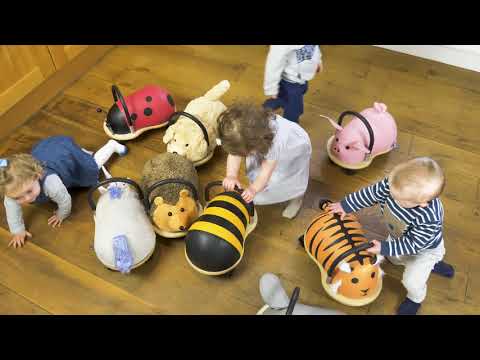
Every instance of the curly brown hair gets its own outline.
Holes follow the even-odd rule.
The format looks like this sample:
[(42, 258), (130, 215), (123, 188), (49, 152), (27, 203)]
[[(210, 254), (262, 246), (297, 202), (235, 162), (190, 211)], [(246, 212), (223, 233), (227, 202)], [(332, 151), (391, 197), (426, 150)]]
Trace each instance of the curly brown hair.
[(266, 109), (262, 107), (249, 102), (238, 102), (230, 107), (219, 116), (219, 136), (225, 151), (232, 155), (243, 156), (254, 154), (261, 159), (265, 157), (272, 145), (275, 133), (270, 124), (275, 115), (270, 109)]
[(43, 175), (43, 168), (40, 162), (31, 155), (29, 154), (16, 154), (9, 157), (3, 158), (7, 160), (7, 165), (4, 167), (0, 167), (0, 193), (4, 195), (9, 193), (13, 193), (19, 190), (26, 184), (39, 178)]

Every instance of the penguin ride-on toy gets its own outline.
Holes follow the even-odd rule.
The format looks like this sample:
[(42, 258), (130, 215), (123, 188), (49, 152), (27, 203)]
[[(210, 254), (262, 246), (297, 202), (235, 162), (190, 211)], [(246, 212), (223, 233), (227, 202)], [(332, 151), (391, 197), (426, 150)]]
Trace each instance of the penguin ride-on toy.
[(284, 289), (279, 278), (275, 275), (271, 273), (264, 273), (260, 280), (260, 293), (263, 300), (266, 304), (257, 312), (257, 315), (346, 315), (339, 311), (310, 306), (297, 303), (299, 296), (300, 290), (299, 286), (295, 288), (290, 299)]
[[(154, 252), (156, 241), (156, 235), (146, 211), (143, 202), (143, 194), (139, 185), (130, 179), (114, 177), (100, 182), (89, 190), (88, 197), (89, 204), (94, 214), (95, 227), (94, 248), (96, 255), (102, 264), (110, 269), (126, 273), (146, 262)], [(98, 188), (101, 194), (96, 205), (93, 199), (93, 194)], [(102, 186), (109, 184), (106, 189)]]
[(175, 112), (176, 107), (172, 97), (166, 89), (153, 85), (149, 85), (124, 98), (116, 85), (112, 85), (112, 91), (113, 97), (115, 102), (108, 112), (105, 120), (103, 126), (105, 133), (111, 138), (122, 141), (134, 139), (146, 131), (163, 127), (167, 125), (169, 117)]
[(205, 198), (208, 203), (205, 208), (203, 214), (191, 225), (185, 238), (185, 255), (188, 262), (194, 269), (205, 275), (219, 275), (231, 273), (240, 262), (244, 253), (244, 247), (247, 236), (253, 231), (257, 224), (257, 213), (252, 202), (247, 204), (241, 196), (241, 190), (221, 192), (210, 200), (209, 191), (214, 186), (222, 186), (221, 180), (207, 184), (205, 191)]

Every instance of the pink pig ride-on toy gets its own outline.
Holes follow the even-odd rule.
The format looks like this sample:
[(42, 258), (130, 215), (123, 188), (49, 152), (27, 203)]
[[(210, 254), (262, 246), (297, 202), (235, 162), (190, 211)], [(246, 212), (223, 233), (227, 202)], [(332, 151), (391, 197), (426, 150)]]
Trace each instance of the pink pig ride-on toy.
[[(352, 111), (346, 111), (341, 114), (338, 120), (338, 124), (328, 117), (321, 115), (329, 120), (336, 130), (336, 134), (328, 139), (327, 146), (327, 152), (329, 157), (332, 162), (345, 169), (356, 170), (368, 167), (374, 158), (379, 155), (387, 153), (397, 146), (397, 127), (394, 119), (391, 114), (387, 112), (387, 105), (375, 102), (372, 108), (366, 109), (359, 113)], [(346, 126), (342, 127), (342, 120), (349, 115), (355, 117)]]
[(111, 138), (122, 141), (134, 139), (146, 131), (163, 127), (167, 125), (170, 117), (176, 110), (175, 104), (170, 94), (163, 88), (153, 85), (149, 85), (124, 98), (117, 86), (113, 85), (112, 90), (113, 97), (115, 102), (109, 110), (103, 125), (105, 133)]

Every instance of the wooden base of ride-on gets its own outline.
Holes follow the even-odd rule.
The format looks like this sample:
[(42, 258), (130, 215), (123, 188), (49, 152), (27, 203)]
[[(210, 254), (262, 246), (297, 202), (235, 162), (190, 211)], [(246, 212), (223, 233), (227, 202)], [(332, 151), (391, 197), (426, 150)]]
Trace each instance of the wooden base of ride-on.
[[(243, 258), (244, 252), (241, 255), (237, 262), (229, 268), (226, 269), (218, 272), (209, 272), (201, 269), (194, 265), (189, 259), (185, 247), (185, 256), (189, 265), (197, 271), (205, 275), (214, 276), (216, 276), (226, 274), (232, 271), (236, 268)], [(247, 239), (249, 234), (256, 228), (258, 220), (257, 212), (255, 209), (253, 218), (250, 224), (247, 225), (245, 232), (245, 243)]]
[(111, 138), (120, 141), (126, 141), (131, 140), (136, 138), (145, 132), (150, 130), (157, 129), (164, 127), (168, 125), (168, 122), (164, 122), (163, 124), (147, 127), (145, 127), (141, 129), (139, 129), (133, 133), (123, 134), (116, 134), (112, 133), (110, 129), (107, 126), (105, 121), (103, 124), (104, 132)]
[(360, 162), (356, 164), (349, 164), (342, 161), (335, 157), (335, 156), (331, 151), (331, 145), (335, 138), (335, 136), (331, 136), (327, 142), (327, 153), (331, 161), (335, 164), (343, 168), (351, 170), (356, 170), (363, 169), (369, 166), (375, 157), (385, 154), (391, 151), (394, 148), (388, 149), (388, 150), (370, 157), (368, 160)]
[(193, 165), (196, 167), (200, 166), (204, 164), (210, 160), (213, 156), (214, 155), (214, 151), (210, 152), (212, 153), (207, 154), (207, 156), (203, 159), (193, 162)]

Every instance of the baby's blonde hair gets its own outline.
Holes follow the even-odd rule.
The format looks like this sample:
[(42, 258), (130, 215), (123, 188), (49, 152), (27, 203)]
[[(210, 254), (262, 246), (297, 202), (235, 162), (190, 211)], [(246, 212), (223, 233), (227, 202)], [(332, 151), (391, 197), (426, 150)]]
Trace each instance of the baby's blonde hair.
[(443, 171), (436, 161), (427, 157), (417, 157), (395, 166), (390, 173), (388, 178), (390, 189), (393, 195), (400, 196), (406, 199), (421, 202), (427, 202), (439, 196), (443, 191), (445, 184), (445, 177)]
[(0, 192), (2, 195), (14, 193), (20, 190), (24, 185), (41, 177), (43, 173), (43, 169), (40, 162), (31, 155), (29, 154), (17, 154), (4, 158), (7, 162), (6, 166), (0, 167)]

